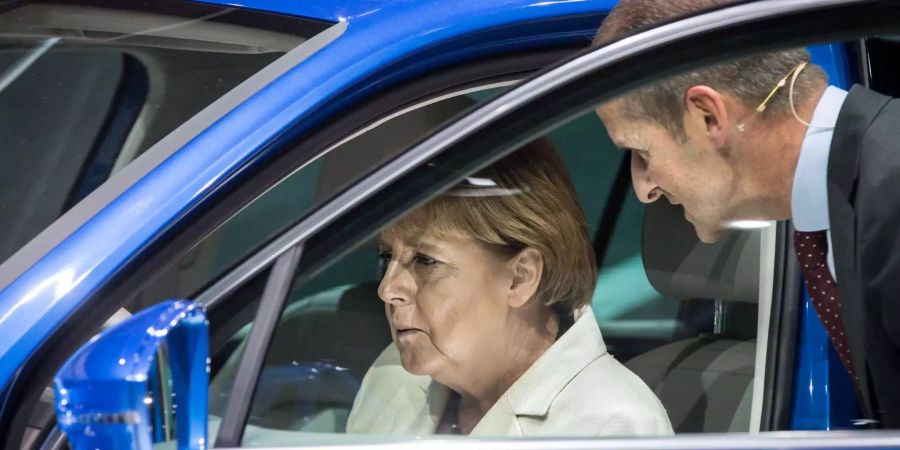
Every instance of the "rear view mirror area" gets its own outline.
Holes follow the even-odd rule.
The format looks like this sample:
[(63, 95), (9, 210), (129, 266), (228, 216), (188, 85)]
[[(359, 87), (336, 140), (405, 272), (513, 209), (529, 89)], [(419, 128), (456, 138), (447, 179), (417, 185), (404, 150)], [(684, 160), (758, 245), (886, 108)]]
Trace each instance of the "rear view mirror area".
[(56, 375), (55, 383), (57, 421), (73, 449), (122, 448), (142, 449), (161, 448), (201, 449), (207, 448), (208, 322), (201, 305), (189, 301), (175, 300), (161, 303), (145, 310), (97, 335), (74, 354)]

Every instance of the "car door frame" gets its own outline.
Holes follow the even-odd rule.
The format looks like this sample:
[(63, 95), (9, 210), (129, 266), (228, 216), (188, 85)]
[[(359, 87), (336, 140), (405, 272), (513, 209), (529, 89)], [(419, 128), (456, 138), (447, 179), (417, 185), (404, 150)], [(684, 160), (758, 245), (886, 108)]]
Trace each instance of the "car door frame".
[[(841, 40), (866, 34), (900, 30), (900, 8), (885, 0), (800, 0), (791, 2), (764, 0), (756, 3), (742, 4), (678, 21), (620, 40), (602, 48), (584, 52), (522, 84), (424, 140), (308, 216), (237, 267), (231, 276), (244, 278), (271, 264), (285, 252), (302, 243), (308, 251), (310, 239), (352, 225), (350, 217), (365, 215), (366, 206), (385, 201), (389, 188), (416, 181), (418, 172), (437, 159), (473, 169), (484, 166), (520, 145), (599, 103), (638, 85), (690, 67), (749, 51), (762, 51), (771, 48)], [(401, 211), (427, 199), (427, 194), (397, 200), (394, 207)], [(712, 57), (707, 42), (728, 42), (728, 46)], [(458, 173), (455, 178), (446, 177), (436, 184), (434, 192), (462, 178)], [(270, 333), (274, 331), (260, 328), (250, 333)], [(480, 155), (476, 161), (466, 160), (470, 155)], [(599, 85), (614, 86), (605, 90), (595, 89)], [(728, 440), (726, 447), (735, 448), (735, 442)], [(225, 277), (220, 283), (235, 283)]]
[[(586, 45), (591, 31), (607, 11), (612, 0), (595, 0), (587, 2), (551, 2), (534, 9), (529, 0), (498, 3), (470, 0), (460, 4), (351, 2), (339, 6), (325, 2), (268, 2), (265, 9), (271, 13), (298, 13), (308, 6), (322, 13), (324, 5), (348, 13), (331, 28), (294, 49), (298, 52), (316, 47), (301, 63), (276, 60), (273, 65), (283, 70), (262, 86), (246, 81), (253, 89), (232, 109), (223, 112), (212, 105), (214, 119), (198, 130), (184, 125), (175, 131), (146, 154), (152, 166), (146, 173), (128, 166), (7, 260), (0, 271), (0, 322), (11, 346), (0, 354), (0, 431), (9, 423), (6, 396), (18, 397), (12, 386), (19, 371), (27, 372), (66, 319), (89, 302), (96, 290), (105, 288), (135, 259), (144, 258), (148, 248), (157, 244), (164, 232), (202, 209), (205, 200), (231, 188), (234, 180), (246, 175), (262, 159), (274, 156), (286, 141), (312, 131), (353, 105), (397, 84), (444, 67), (494, 55), (551, 46)], [(182, 143), (183, 131), (196, 132)]]
[[(451, 69), (444, 69), (415, 78), (363, 101), (350, 113), (328, 123), (321, 129), (280, 153), (270, 160), (259, 162), (254, 172), (223, 193), (220, 199), (209, 203), (191, 219), (168, 231), (153, 250), (147, 252), (118, 278), (93, 294), (91, 306), (71, 317), (59, 330), (52, 348), (53, 354), (45, 355), (31, 378), (39, 379), (46, 376), (34, 374), (52, 374), (59, 365), (56, 360), (65, 357), (98, 330), (83, 328), (84, 323), (101, 324), (126, 299), (139, 293), (145, 285), (207, 235), (273, 186), (354, 136), (383, 121), (409, 110), (424, 106), (450, 95), (514, 84), (538, 70), (578, 51), (582, 47), (558, 46), (496, 55), (492, 58), (460, 64)], [(220, 289), (225, 280), (221, 279), (208, 287), (204, 287), (198, 301), (209, 307), (212, 315), (217, 305), (210, 304), (209, 298), (221, 298), (233, 291)], [(24, 387), (30, 397), (38, 396), (42, 383), (29, 381)], [(236, 289), (247, 284), (248, 276), (232, 287)], [(255, 313), (264, 314), (261, 306)], [(272, 265), (260, 268), (269, 271)], [(19, 429), (21, 424), (15, 424), (13, 429)], [(21, 422), (23, 416), (15, 418)]]

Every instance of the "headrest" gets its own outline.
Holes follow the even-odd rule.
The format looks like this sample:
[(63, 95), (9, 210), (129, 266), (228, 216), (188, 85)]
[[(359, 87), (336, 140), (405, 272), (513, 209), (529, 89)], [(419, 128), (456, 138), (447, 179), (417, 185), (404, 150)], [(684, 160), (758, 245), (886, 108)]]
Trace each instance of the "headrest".
[(643, 224), (642, 247), (643, 264), (650, 284), (665, 297), (680, 299), (704, 298), (735, 302), (757, 302), (759, 290), (761, 230), (728, 230), (716, 244), (705, 244), (699, 240), (692, 225), (685, 219), (682, 207), (662, 200), (647, 205)]

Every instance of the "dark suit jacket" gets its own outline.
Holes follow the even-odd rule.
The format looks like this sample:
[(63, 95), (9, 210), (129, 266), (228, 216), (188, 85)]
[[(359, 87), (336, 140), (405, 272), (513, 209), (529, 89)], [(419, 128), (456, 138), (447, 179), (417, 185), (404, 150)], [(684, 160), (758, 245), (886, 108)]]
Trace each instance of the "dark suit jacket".
[(834, 131), (828, 166), (828, 193), (830, 223), (836, 276), (852, 358), (860, 379), (862, 405), (865, 413), (890, 428), (900, 428), (900, 101), (872, 92), (861, 86), (853, 86), (841, 110)]

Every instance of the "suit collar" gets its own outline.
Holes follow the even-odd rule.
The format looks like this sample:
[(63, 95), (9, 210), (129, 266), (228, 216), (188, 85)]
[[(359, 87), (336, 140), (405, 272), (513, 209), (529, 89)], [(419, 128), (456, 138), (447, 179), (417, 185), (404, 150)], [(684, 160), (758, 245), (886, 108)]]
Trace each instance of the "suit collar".
[(832, 148), (839, 151), (830, 151), (828, 164), (829, 198), (838, 195), (844, 200), (852, 204), (852, 196), (854, 191), (858, 173), (859, 153), (863, 139), (869, 127), (883, 108), (888, 104), (890, 98), (874, 92), (855, 84), (851, 89), (840, 111), (832, 140)]
[(836, 276), (843, 310), (843, 320), (848, 331), (848, 340), (854, 366), (859, 377), (862, 405), (867, 416), (872, 417), (871, 398), (871, 389), (868, 382), (864, 337), (865, 321), (865, 309), (857, 274), (856, 241), (855, 191), (859, 174), (859, 160), (866, 132), (881, 111), (891, 99), (855, 84), (851, 89), (841, 109), (834, 132), (828, 164), (828, 205)]

